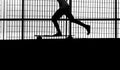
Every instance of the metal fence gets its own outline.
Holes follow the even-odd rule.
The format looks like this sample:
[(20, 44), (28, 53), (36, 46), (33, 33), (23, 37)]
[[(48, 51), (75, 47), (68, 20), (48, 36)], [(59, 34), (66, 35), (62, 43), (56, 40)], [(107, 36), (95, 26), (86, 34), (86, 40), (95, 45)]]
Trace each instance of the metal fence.
[[(56, 33), (56, 30), (51, 20), (51, 18), (52, 16), (59, 7), (59, 6), (56, 0), (0, 0), (0, 39), (5, 40), (13, 40), (20, 39), (18, 40), (31, 39), (36, 39), (35, 35), (52, 35)], [(76, 39), (87, 38), (119, 38), (120, 33), (119, 32), (120, 28), (119, 27), (119, 0), (67, 0), (71, 7), (71, 12), (74, 16), (74, 17), (82, 22), (91, 26), (91, 34), (89, 35), (86, 34), (86, 30), (82, 27), (74, 23), (72, 23), (68, 20), (66, 16), (64, 16), (58, 21), (63, 35), (67, 35), (66, 36), (56, 37), (45, 37), (42, 39), (64, 39), (70, 35), (74, 38)]]

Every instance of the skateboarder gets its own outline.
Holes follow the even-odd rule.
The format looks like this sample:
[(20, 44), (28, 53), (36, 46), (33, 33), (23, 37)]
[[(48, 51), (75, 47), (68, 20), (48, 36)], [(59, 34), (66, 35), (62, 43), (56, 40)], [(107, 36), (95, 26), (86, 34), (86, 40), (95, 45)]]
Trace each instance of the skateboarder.
[(85, 24), (78, 20), (74, 19), (73, 15), (71, 13), (70, 7), (71, 8), (68, 3), (64, 0), (57, 0), (59, 4), (59, 8), (60, 7), (55, 13), (52, 17), (52, 23), (53, 21), (55, 28), (56, 26), (57, 32), (54, 36), (62, 36), (62, 34), (59, 27), (57, 20), (61, 18), (59, 17), (62, 17), (62, 15), (66, 15), (69, 19), (70, 21), (82, 26), (87, 30), (87, 35), (91, 34), (90, 33), (90, 26)]

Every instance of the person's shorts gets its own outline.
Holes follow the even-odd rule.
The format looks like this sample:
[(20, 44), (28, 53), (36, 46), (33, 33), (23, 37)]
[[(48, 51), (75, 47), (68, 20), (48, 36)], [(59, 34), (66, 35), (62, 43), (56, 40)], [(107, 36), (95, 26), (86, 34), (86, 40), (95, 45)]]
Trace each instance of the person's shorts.
[(54, 19), (59, 19), (62, 15), (66, 14), (64, 15), (71, 15), (71, 11), (70, 6), (66, 6), (66, 7), (58, 9), (53, 16)]

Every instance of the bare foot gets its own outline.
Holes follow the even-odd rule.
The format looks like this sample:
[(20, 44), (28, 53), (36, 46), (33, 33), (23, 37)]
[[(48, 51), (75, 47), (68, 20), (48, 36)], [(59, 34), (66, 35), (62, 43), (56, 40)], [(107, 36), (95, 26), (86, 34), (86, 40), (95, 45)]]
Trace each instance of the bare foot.
[(60, 33), (56, 33), (56, 34), (52, 36), (62, 36), (62, 34)]

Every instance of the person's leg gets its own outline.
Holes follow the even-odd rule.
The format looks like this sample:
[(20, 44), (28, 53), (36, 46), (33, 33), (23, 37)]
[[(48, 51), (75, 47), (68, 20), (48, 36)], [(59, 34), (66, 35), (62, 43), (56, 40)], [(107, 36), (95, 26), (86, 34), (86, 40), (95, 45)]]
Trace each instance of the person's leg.
[(58, 9), (52, 17), (52, 23), (53, 21), (55, 28), (56, 26), (57, 32), (54, 36), (62, 36), (62, 33), (61, 33), (59, 25), (57, 21), (63, 14), (62, 15), (60, 8), (59, 11)]
[(80, 21), (76, 19), (73, 20), (72, 18), (71, 22), (77, 23), (79, 25), (83, 26), (87, 31), (87, 35), (91, 34), (90, 33), (90, 25), (87, 25)]
[(89, 36), (90, 32), (90, 25), (87, 25), (80, 21), (76, 19), (74, 19), (74, 18), (70, 11), (69, 10), (66, 12), (66, 16), (70, 19), (70, 21), (82, 26), (86, 29), (88, 33), (87, 33)]

